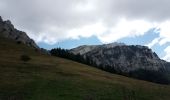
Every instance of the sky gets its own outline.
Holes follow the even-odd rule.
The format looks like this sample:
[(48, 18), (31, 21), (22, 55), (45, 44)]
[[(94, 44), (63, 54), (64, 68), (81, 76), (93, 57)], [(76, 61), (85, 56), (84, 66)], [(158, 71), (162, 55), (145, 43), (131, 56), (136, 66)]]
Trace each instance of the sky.
[(115, 42), (121, 42), (130, 45), (144, 45), (150, 48), (159, 55), (159, 57), (167, 61), (170, 61), (170, 15), (169, 11), (170, 7), (170, 0), (0, 0), (0, 15), (3, 19), (7, 20), (7, 19), (11, 20), (15, 27), (20, 30), (24, 31), (41, 47), (48, 49), (59, 47), (68, 49), (73, 48), (80, 45), (90, 45), (103, 44)]

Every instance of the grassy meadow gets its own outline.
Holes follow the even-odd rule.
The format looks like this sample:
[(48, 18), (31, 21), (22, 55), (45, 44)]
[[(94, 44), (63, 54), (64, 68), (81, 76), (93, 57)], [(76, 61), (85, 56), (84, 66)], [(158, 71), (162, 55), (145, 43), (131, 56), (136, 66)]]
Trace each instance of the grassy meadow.
[[(54, 57), (47, 55), (42, 54), (32, 48), (26, 46), (22, 44), (17, 44), (16, 42), (2, 38), (0, 38), (0, 100), (170, 100), (170, 86), (166, 85), (162, 85), (144, 81), (134, 79), (126, 77), (105, 72), (95, 68), (65, 59)], [(26, 62), (21, 60), (21, 55), (27, 55), (32, 59)]]

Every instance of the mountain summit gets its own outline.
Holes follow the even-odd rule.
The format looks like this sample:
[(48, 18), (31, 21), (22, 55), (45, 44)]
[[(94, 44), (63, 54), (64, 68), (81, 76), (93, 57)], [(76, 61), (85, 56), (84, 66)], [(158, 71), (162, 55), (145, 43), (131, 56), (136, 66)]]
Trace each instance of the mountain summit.
[(39, 48), (35, 42), (33, 41), (35, 40), (30, 39), (28, 35), (24, 32), (20, 31), (15, 28), (11, 22), (11, 21), (8, 20), (4, 21), (2, 19), (0, 15), (0, 36), (3, 37), (17, 41), (19, 43), (23, 43), (27, 45), (38, 49)]
[(71, 52), (74, 54), (78, 54), (82, 55), (87, 53), (88, 52), (95, 50), (98, 50), (104, 48), (112, 48), (116, 46), (122, 46), (126, 44), (122, 43), (119, 43), (115, 42), (115, 43), (106, 44), (100, 45), (84, 45), (71, 49)]

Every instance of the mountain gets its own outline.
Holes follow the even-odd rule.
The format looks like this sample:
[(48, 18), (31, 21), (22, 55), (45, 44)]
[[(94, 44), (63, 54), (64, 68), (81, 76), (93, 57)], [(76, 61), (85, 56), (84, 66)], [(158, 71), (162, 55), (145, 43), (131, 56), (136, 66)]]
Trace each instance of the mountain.
[[(133, 79), (131, 78), (109, 73), (105, 71), (100, 70), (96, 68), (79, 63), (61, 58), (48, 55), (42, 54), (38, 52), (33, 48), (24, 44), (19, 44), (14, 40), (6, 38), (0, 37), (0, 96), (0, 100), (169, 100), (170, 96), (170, 86), (168, 85), (157, 84), (145, 81)], [(23, 54), (28, 56), (31, 59), (28, 61), (24, 61), (21, 59)]]
[(108, 66), (113, 68), (116, 70), (120, 70), (123, 72), (128, 72), (133, 71), (139, 69), (155, 70), (159, 70), (160, 68), (164, 69), (165, 67), (165, 61), (161, 60), (154, 51), (153, 53), (152, 50), (145, 46), (135, 45), (127, 45), (120, 43), (110, 43), (112, 44), (96, 45), (84, 46), (80, 46), (76, 48), (71, 49), (70, 52), (72, 52), (74, 54), (79, 54), (83, 56), (85, 57), (83, 58), (89, 58), (99, 66), (103, 67), (104, 70)]
[(22, 43), (35, 48), (38, 49), (39, 49), (39, 48), (35, 42), (33, 41), (35, 40), (30, 39), (28, 35), (24, 32), (18, 30), (12, 25), (11, 21), (7, 20), (8, 21), (3, 21), (0, 15), (0, 36), (3, 37), (14, 40), (18, 43)]

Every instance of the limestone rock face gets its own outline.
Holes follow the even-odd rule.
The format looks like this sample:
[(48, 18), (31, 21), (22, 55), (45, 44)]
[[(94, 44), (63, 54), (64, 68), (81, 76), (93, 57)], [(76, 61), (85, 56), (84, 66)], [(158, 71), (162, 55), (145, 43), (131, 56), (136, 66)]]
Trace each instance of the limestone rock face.
[(38, 49), (39, 48), (34, 41), (35, 40), (30, 39), (28, 35), (24, 32), (17, 30), (12, 24), (9, 20), (5, 21), (4, 22), (0, 16), (0, 36), (3, 37), (11, 39), (16, 41), (19, 42), (23, 43), (27, 45)]
[(116, 70), (120, 70), (123, 72), (127, 72), (134, 71), (139, 69), (154, 70), (158, 70), (161, 68), (165, 69), (166, 64), (165, 64), (166, 62), (160, 59), (155, 52), (152, 52), (152, 50), (145, 46), (135, 45), (127, 45), (120, 43), (110, 43), (112, 44), (96, 45), (92, 46), (94, 45), (86, 46), (88, 45), (78, 47), (70, 50), (70, 52), (74, 53), (75, 54), (79, 54), (86, 58), (90, 59), (89, 58), (99, 66), (104, 67), (101, 69), (104, 69), (109, 66)]
[(71, 49), (70, 51), (75, 54), (81, 54), (82, 55), (90, 51), (97, 50), (104, 48), (109, 48), (114, 47), (120, 45), (118, 46), (122, 45), (126, 45), (122, 43), (109, 43), (111, 44), (97, 45), (86, 45), (80, 46), (76, 48)]

